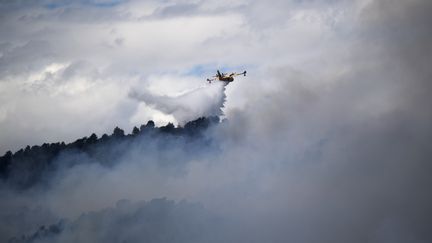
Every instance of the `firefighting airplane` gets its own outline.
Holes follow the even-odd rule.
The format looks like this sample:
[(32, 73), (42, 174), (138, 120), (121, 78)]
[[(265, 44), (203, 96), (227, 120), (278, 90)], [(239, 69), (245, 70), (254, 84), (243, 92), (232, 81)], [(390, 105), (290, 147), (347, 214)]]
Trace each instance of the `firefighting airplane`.
[(248, 72), (245, 71), (241, 73), (236, 73), (234, 72), (230, 74), (226, 73), (222, 73), (218, 70), (217, 69), (217, 74), (209, 79), (206, 80), (210, 83), (213, 81), (218, 80), (224, 82), (225, 84), (226, 85), (231, 82), (234, 81), (234, 77), (236, 76), (240, 76), (241, 75), (246, 76), (246, 73)]

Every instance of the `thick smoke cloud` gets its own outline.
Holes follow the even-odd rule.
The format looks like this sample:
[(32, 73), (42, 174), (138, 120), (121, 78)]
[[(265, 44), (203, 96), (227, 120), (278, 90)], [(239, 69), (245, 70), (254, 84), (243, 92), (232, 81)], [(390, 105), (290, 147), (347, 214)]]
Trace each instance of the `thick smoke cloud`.
[(223, 114), (222, 107), (223, 109), (226, 97), (225, 92), (225, 85), (221, 82), (214, 83), (188, 91), (183, 92), (179, 95), (173, 97), (164, 95), (162, 96), (156, 95), (146, 90), (143, 93), (132, 89), (128, 96), (131, 98), (146, 103), (146, 104), (174, 117), (178, 123), (182, 125), (189, 121), (196, 119), (200, 117), (222, 116)]
[(12, 242), (125, 242), (217, 242), (219, 232), (210, 231), (210, 229), (221, 226), (222, 221), (215, 216), (207, 212), (202, 205), (182, 201), (178, 203), (164, 199), (154, 199), (148, 202), (139, 202), (135, 203), (125, 200), (121, 200), (117, 202), (114, 208), (107, 208), (100, 211), (88, 213), (81, 216), (73, 222), (64, 221), (48, 226), (41, 226), (37, 231), (32, 234), (14, 238), (9, 241)]
[[(56, 161), (58, 165), (73, 163), (72, 167), (61, 167), (48, 177), (45, 186), (19, 190), (2, 183), (1, 191), (1, 241), (16, 240), (43, 242), (97, 241), (204, 242), (432, 242), (431, 225), (432, 199), (430, 192), (432, 121), (430, 90), (430, 70), (432, 33), (428, 27), (431, 21), (432, 4), (426, 1), (383, 1), (357, 1), (353, 6), (344, 1), (331, 1), (347, 7), (344, 14), (355, 16), (343, 20), (349, 22), (349, 28), (337, 21), (332, 26), (344, 39), (323, 38), (316, 61), (297, 66), (288, 58), (275, 60), (258, 69), (243, 87), (238, 81), (227, 86), (227, 121), (207, 129), (196, 139), (188, 139), (182, 133), (168, 132), (163, 137), (149, 135), (136, 139), (104, 145), (98, 150), (110, 166), (97, 163), (88, 151), (76, 150), (61, 154)], [(257, 1), (247, 9), (252, 18), (254, 10), (261, 13), (254, 26), (269, 26), (278, 15), (267, 15), (269, 5)], [(303, 11), (291, 19), (306, 17), (311, 22), (318, 21), (313, 13), (325, 3), (302, 2)], [(283, 52), (271, 38), (272, 28), (260, 38), (273, 44), (276, 52)], [(171, 106), (152, 94), (149, 102)], [(275, 5), (281, 10), (291, 3), (278, 0)], [(185, 12), (198, 11), (196, 5)], [(173, 126), (166, 126), (166, 130), (173, 131)], [(334, 49), (330, 42), (338, 46)]]

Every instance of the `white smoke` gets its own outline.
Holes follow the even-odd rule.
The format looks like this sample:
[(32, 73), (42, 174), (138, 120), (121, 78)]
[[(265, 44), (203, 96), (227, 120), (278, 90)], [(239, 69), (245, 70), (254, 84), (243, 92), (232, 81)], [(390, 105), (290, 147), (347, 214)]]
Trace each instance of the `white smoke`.
[(222, 110), (226, 98), (225, 91), (225, 85), (221, 82), (216, 82), (211, 84), (196, 88), (192, 90), (182, 92), (178, 95), (172, 96), (155, 94), (148, 90), (139, 91), (137, 90), (131, 90), (129, 94), (130, 98), (143, 102), (147, 105), (168, 115), (172, 115), (180, 125), (182, 125), (189, 121), (196, 119), (200, 117), (219, 116), (224, 115)]
[[(13, 237), (20, 239), (23, 234), (32, 237), (34, 232), (47, 234), (45, 228), (38, 230), (41, 225), (51, 225), (66, 216), (73, 224), (51, 241), (47, 236), (36, 242), (327, 242), (432, 242), (432, 233), (430, 221), (432, 198), (430, 192), (432, 164), (432, 126), (430, 67), (432, 34), (429, 30), (432, 8), (431, 1), (372, 1), (359, 18), (359, 27), (348, 31), (354, 40), (337, 48), (352, 54), (351, 59), (335, 52), (324, 41), (323, 48), (328, 55), (316, 60), (322, 65), (321, 69), (307, 69), (302, 73), (286, 62), (278, 71), (267, 72), (266, 79), (246, 89), (240, 89), (248, 99), (244, 108), (228, 113), (229, 120), (205, 135), (219, 142), (213, 147), (207, 147), (207, 142), (192, 143), (179, 136), (163, 136), (155, 139), (150, 135), (132, 143), (113, 143), (100, 152), (118, 155), (118, 151), (127, 151), (122, 157), (108, 156), (111, 167), (94, 165), (91, 158), (84, 153), (73, 152), (58, 159), (55, 164), (66, 164), (70, 160), (80, 161), (81, 165), (47, 176), (53, 186), (33, 191), (17, 192), (0, 186), (0, 241), (5, 242)], [(129, 92), (131, 97), (179, 118), (182, 113), (196, 117), (203, 106), (216, 107), (218, 93), (224, 98), (223, 87), (214, 96), (206, 97), (208, 90), (218, 86), (210, 86), (165, 97), (155, 92)], [(198, 207), (164, 200), (149, 201), (162, 196), (179, 202), (183, 199), (198, 202), (221, 219), (214, 220)], [(282, 38), (281, 44), (265, 51), (271, 55), (285, 51)], [(314, 22), (313, 13), (303, 12), (299, 16)], [(276, 60), (268, 65), (278, 66)], [(123, 201), (115, 202), (123, 198), (132, 202)], [(271, 90), (261, 89), (271, 85)], [(139, 203), (141, 199), (151, 203)], [(277, 32), (267, 28), (268, 33)], [(269, 5), (263, 2), (259, 7)], [(263, 56), (262, 65), (267, 62)]]

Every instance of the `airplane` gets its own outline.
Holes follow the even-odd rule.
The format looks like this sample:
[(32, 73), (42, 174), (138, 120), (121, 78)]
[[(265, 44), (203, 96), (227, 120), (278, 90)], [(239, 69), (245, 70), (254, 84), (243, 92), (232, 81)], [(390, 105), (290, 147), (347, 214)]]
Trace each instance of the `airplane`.
[(210, 83), (213, 81), (218, 80), (224, 82), (227, 84), (233, 81), (235, 76), (239, 76), (241, 75), (246, 76), (246, 73), (248, 72), (245, 71), (241, 73), (236, 73), (234, 72), (230, 74), (226, 73), (221, 73), (218, 69), (217, 71), (217, 75), (211, 77), (213, 78), (206, 80)]

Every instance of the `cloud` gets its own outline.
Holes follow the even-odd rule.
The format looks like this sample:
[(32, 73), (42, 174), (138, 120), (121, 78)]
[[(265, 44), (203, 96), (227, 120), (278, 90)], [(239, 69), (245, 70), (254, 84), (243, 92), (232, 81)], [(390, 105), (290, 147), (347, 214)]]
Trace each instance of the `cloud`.
[(101, 211), (93, 212), (83, 215), (73, 222), (62, 221), (53, 225), (40, 227), (36, 233), (14, 238), (10, 242), (125, 242), (135, 242), (144, 240), (147, 242), (213, 242), (217, 232), (208, 231), (212, 228), (216, 227), (219, 222), (217, 217), (206, 211), (202, 205), (182, 201), (177, 203), (163, 198), (159, 199), (154, 199), (148, 202), (141, 202), (133, 203), (127, 200), (121, 200), (116, 203), (115, 207), (107, 208)]
[(211, 85), (205, 86), (191, 90), (174, 97), (166, 96), (160, 96), (152, 94), (147, 91), (143, 93), (139, 93), (133, 89), (129, 94), (129, 97), (143, 102), (152, 107), (169, 115), (173, 115), (176, 120), (182, 125), (189, 121), (202, 117), (219, 116), (223, 115), (222, 109), (226, 98), (224, 85), (222, 82), (218, 82)]
[[(183, 141), (174, 139), (168, 152), (158, 149), (166, 143), (147, 140), (129, 147), (125, 156), (114, 159), (118, 166), (107, 168), (86, 164), (59, 173), (49, 190), (17, 193), (4, 187), (2, 204), (16, 214), (7, 216), (15, 222), (27, 218), (25, 227), (0, 227), (11, 236), (32, 235), (42, 225), (56, 224), (62, 217), (77, 223), (77, 230), (81, 230), (84, 222), (95, 225), (100, 237), (108, 237), (118, 218), (125, 218), (141, 229), (147, 225), (141, 223), (151, 217), (145, 213), (131, 219), (131, 209), (124, 212), (112, 206), (120, 199), (125, 198), (145, 209), (138, 201), (164, 197), (177, 201), (161, 211), (161, 215), (169, 215), (181, 199), (201, 203), (210, 214), (222, 219), (224, 224), (214, 224), (205, 217), (204, 232), (216, 232), (228, 241), (243, 242), (404, 242), (430, 242), (432, 238), (428, 215), (432, 211), (430, 194), (431, 120), (429, 86), (430, 40), (432, 35), (428, 28), (431, 4), (426, 1), (335, 1), (323, 2), (309, 1), (268, 4), (261, 1), (244, 2), (248, 7), (222, 11), (218, 17), (209, 14), (204, 25), (196, 23), (203, 18), (184, 16), (173, 31), (152, 32), (152, 21), (163, 30), (172, 30), (168, 27), (177, 20), (168, 16), (159, 20), (138, 20), (117, 25), (112, 35), (111, 28), (90, 28), (89, 37), (103, 36), (107, 43), (122, 35), (124, 50), (106, 49), (96, 41), (78, 45), (80, 50), (62, 52), (64, 60), (75, 60), (78, 55), (95, 64), (102, 75), (113, 79), (95, 87), (110, 87), (99, 101), (120, 90), (126, 90), (116, 102), (84, 102), (80, 105), (70, 104), (76, 110), (66, 119), (75, 121), (73, 115), (87, 113), (113, 103), (119, 104), (102, 115), (84, 122), (75, 130), (84, 133), (93, 120), (125, 121), (136, 114), (136, 102), (126, 102), (130, 88), (148, 87), (152, 94), (144, 97), (168, 112), (175, 113), (180, 90), (185, 90), (183, 85), (173, 88), (148, 77), (166, 74), (182, 77), (182, 72), (199, 64), (209, 65), (240, 66), (247, 64), (250, 75), (227, 86), (226, 121), (204, 135), (218, 142), (216, 148), (205, 149), (197, 144), (184, 150)], [(36, 107), (35, 99), (21, 101), (22, 113), (13, 110), (16, 98), (11, 95), (4, 113), (7, 120), (10, 114), (20, 118), (10, 120), (10, 124), (33, 119), (35, 115), (17, 116), (29, 112), (25, 105)], [(134, 26), (146, 22), (141, 34), (134, 35)], [(219, 4), (205, 1), (195, 12)], [(189, 34), (175, 46), (171, 40), (182, 34)], [(24, 208), (36, 211), (39, 204), (46, 213), (34, 215)], [(78, 25), (72, 21), (69, 36), (77, 32)], [(119, 228), (120, 235), (136, 236), (123, 228)], [(3, 123), (2, 131), (18, 131)], [(92, 97), (101, 92), (91, 92), (80, 97)], [(10, 82), (2, 82), (3, 87), (14, 87)], [(291, 13), (285, 17), (283, 10), (289, 7)], [(50, 99), (43, 101), (43, 107), (51, 105)], [(111, 113), (115, 115), (108, 119), (100, 118)], [(225, 18), (237, 20), (233, 26)], [(72, 132), (64, 137), (76, 137), (76, 132)], [(184, 216), (184, 222), (196, 222)], [(172, 98), (160, 99), (162, 93)], [(48, 115), (36, 120), (50, 120)], [(169, 233), (179, 233), (170, 227)], [(136, 9), (133, 16), (141, 15)], [(52, 28), (59, 30), (64, 24)], [(196, 34), (204, 38), (193, 39)], [(194, 28), (177, 28), (183, 25)], [(145, 48), (138, 48), (140, 41)], [(91, 107), (82, 110), (75, 107)], [(187, 233), (189, 228), (180, 228)], [(124, 109), (130, 112), (117, 112)]]
[[(237, 14), (187, 16), (180, 18), (140, 19), (149, 14), (162, 5), (150, 2), (143, 8), (140, 3), (132, 1), (107, 8), (88, 8), (81, 4), (74, 4), (52, 8), (46, 8), (43, 3), (36, 2), (31, 5), (9, 4), (1, 4), (5, 21), (2, 21), (1, 29), (9, 34), (1, 36), (0, 74), (2, 110), (17, 107), (11, 112), (2, 112), (2, 122), (0, 126), (1, 131), (12, 131), (9, 124), (14, 124), (14, 136), (5, 135), (0, 138), (1, 144), (0, 152), (4, 153), (8, 150), (16, 150), (29, 143), (33, 144), (61, 140), (71, 141), (76, 137), (59, 128), (58, 124), (68, 125), (73, 120), (66, 113), (88, 118), (89, 123), (94, 124), (93, 128), (73, 122), (73, 133), (84, 135), (97, 130), (99, 135), (111, 130), (117, 124), (129, 130), (144, 121), (131, 122), (136, 115), (134, 112), (140, 104), (129, 100), (127, 93), (133, 86), (147, 86), (148, 78), (166, 72), (180, 76), (203, 62), (210, 63), (216, 55), (220, 57), (225, 55), (225, 51), (213, 46), (207, 53), (204, 42), (208, 39), (220, 36), (231, 36), (240, 26), (242, 22)], [(64, 70), (51, 74), (45, 70), (54, 65), (67, 65)], [(160, 120), (160, 112), (146, 107), (150, 119)], [(102, 112), (89, 117), (85, 107), (92, 107)], [(36, 134), (31, 137), (25, 137), (19, 130), (29, 130), (27, 134)], [(32, 120), (35, 126), (28, 126), (24, 120)], [(196, 88), (205, 83), (205, 77), (200, 77), (201, 83)], [(189, 78), (198, 79), (194, 74), (189, 74)], [(142, 12), (129, 14), (139, 8)], [(56, 97), (47, 97), (47, 93)], [(47, 113), (45, 107), (50, 107)], [(213, 70), (215, 65), (211, 64)]]

